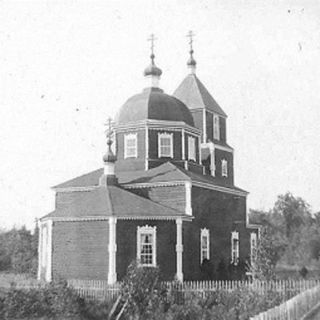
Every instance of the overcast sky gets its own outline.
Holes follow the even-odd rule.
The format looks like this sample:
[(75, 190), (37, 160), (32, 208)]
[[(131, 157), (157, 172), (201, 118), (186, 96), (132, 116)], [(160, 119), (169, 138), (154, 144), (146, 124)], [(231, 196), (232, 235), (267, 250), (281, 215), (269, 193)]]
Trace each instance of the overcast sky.
[(320, 208), (320, 1), (297, 1), (200, 1), (48, 1), (0, 1), (0, 225), (7, 228), (24, 224), (31, 228), (36, 217), (41, 217), (54, 209), (54, 193), (49, 187), (101, 167), (101, 158), (106, 149), (104, 133), (104, 124), (130, 96), (139, 92), (146, 86), (142, 71), (149, 63), (149, 44), (146, 40), (150, 33), (155, 33), (158, 39), (155, 45), (156, 63), (163, 71), (161, 86), (167, 93), (172, 93), (187, 74), (188, 42), (185, 36), (190, 29), (196, 34), (194, 45), (198, 76), (228, 115), (228, 143), (235, 148), (235, 181), (237, 186), (249, 191), (248, 208), (267, 209), (272, 207), (278, 195), (289, 191), (305, 199), (316, 213)]

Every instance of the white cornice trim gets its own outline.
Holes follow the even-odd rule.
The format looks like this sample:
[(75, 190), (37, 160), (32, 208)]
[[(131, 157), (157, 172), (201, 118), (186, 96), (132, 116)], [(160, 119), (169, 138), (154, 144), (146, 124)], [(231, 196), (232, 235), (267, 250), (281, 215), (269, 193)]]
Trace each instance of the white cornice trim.
[(228, 117), (228, 116), (223, 115), (219, 113), (215, 112), (210, 109), (206, 107), (198, 107), (200, 108), (196, 108), (190, 109), (191, 114), (192, 113), (194, 112), (198, 112), (204, 110), (205, 110), (210, 113), (212, 114), (216, 114), (225, 119), (229, 118)]
[(232, 147), (224, 146), (217, 144), (216, 144), (212, 142), (207, 142), (209, 143), (203, 143), (201, 144), (201, 148), (213, 148), (221, 150), (228, 152), (234, 153), (234, 149)]
[(195, 127), (189, 125), (182, 121), (174, 121), (156, 120), (146, 119), (148, 120), (144, 120), (126, 123), (126, 124), (115, 125), (114, 130), (117, 132), (121, 132), (129, 130), (142, 130), (147, 126), (150, 128), (165, 129), (169, 128), (182, 130), (180, 129), (184, 128), (187, 132), (189, 132), (193, 133), (197, 135), (201, 135), (201, 130)]
[(243, 191), (232, 189), (229, 188), (216, 185), (213, 185), (209, 183), (200, 182), (196, 181), (192, 181), (193, 186), (200, 187), (217, 191), (231, 194), (239, 196), (244, 196), (246, 197), (249, 193), (245, 191)]
[(48, 221), (59, 222), (75, 222), (96, 221), (107, 221), (111, 219), (111, 218), (115, 218), (118, 220), (175, 220), (179, 218), (186, 221), (190, 221), (195, 218), (192, 216), (138, 216), (100, 216), (92, 217), (88, 216), (86, 217), (52, 217), (40, 219), (41, 223), (44, 223)]
[(62, 188), (58, 187), (52, 187), (53, 190), (57, 192), (79, 192), (88, 191), (92, 191), (99, 188), (99, 186), (88, 186), (84, 187), (66, 187)]
[[(142, 188), (155, 187), (159, 187), (178, 186), (184, 186), (185, 184), (185, 180), (183, 181), (178, 181), (162, 182), (144, 183), (134, 183), (122, 184), (121, 186), (126, 189)], [(187, 179), (186, 179), (187, 181), (189, 180)]]

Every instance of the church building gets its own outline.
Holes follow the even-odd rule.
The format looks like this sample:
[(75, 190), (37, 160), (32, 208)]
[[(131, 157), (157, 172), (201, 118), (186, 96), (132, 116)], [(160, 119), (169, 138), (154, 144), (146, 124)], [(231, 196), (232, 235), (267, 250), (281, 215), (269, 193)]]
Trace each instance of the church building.
[(257, 241), (257, 227), (248, 225), (246, 202), (248, 193), (234, 185), (234, 150), (227, 142), (227, 116), (197, 76), (196, 71), (196, 62), (193, 56), (192, 41), (190, 36), (190, 57), (187, 63), (190, 72), (171, 95), (165, 93), (158, 85), (162, 72), (156, 65), (152, 42), (151, 64), (143, 72), (151, 84), (141, 92), (130, 97), (119, 110), (113, 125), (109, 129), (106, 153), (103, 157), (103, 167), (55, 186), (55, 210), (40, 219), (38, 279), (49, 281), (60, 278), (69, 279), (86, 279), (107, 280), (109, 285), (122, 280), (130, 263), (136, 259), (142, 268), (158, 266), (165, 280), (200, 280), (205, 278), (204, 265), (214, 274), (220, 264), (236, 266), (242, 262), (249, 261)]

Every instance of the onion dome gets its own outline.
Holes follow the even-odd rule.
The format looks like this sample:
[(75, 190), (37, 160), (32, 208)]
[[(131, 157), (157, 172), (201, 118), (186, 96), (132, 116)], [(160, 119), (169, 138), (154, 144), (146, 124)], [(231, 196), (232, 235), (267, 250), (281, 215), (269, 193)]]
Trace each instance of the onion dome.
[(190, 53), (190, 57), (188, 61), (187, 62), (187, 66), (190, 67), (196, 67), (196, 61), (193, 57), (194, 50), (193, 52), (192, 48), (189, 52)]
[(151, 62), (149, 66), (144, 70), (144, 76), (153, 76), (160, 77), (162, 74), (162, 70), (155, 65), (154, 61), (155, 55), (153, 53), (150, 55), (151, 61)]
[(187, 106), (180, 100), (170, 95), (166, 94), (160, 88), (146, 88), (142, 93), (135, 95), (128, 99), (120, 109), (116, 119), (117, 124), (123, 124), (150, 119), (154, 120), (175, 121), (181, 121), (191, 126), (194, 126), (193, 118)]
[(117, 159), (116, 155), (114, 155), (111, 149), (111, 146), (113, 142), (112, 141), (109, 137), (107, 143), (108, 146), (108, 149), (106, 153), (103, 157), (103, 162), (106, 163), (114, 163)]

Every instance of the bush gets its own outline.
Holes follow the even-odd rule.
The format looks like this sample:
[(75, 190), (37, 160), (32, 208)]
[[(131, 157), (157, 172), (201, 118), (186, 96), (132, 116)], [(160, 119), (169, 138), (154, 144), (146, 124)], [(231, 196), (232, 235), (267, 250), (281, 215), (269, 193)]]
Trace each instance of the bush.
[(17, 289), (13, 287), (6, 293), (0, 301), (0, 315), (2, 319), (28, 318), (32, 317), (33, 318), (46, 316), (56, 318), (79, 318), (84, 305), (84, 301), (77, 294), (73, 289), (69, 288), (65, 282), (59, 282), (61, 283), (50, 284), (42, 288), (27, 289)]

